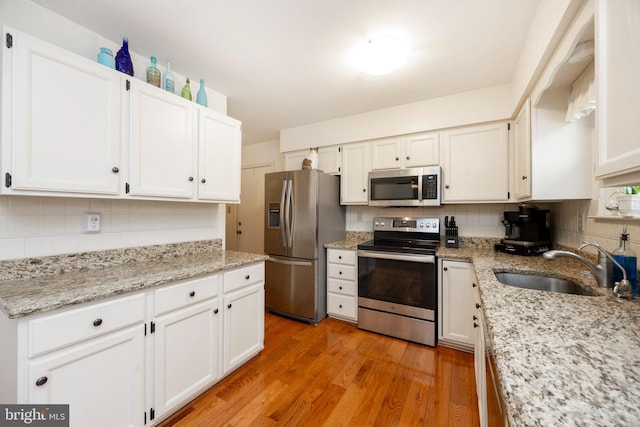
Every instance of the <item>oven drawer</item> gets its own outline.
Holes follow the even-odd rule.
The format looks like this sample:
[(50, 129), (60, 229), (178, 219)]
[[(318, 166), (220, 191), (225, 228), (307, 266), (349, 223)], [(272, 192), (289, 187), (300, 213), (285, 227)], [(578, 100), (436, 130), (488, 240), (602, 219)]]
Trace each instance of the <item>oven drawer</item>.
[(337, 279), (331, 278), (327, 278), (327, 287), (329, 292), (331, 292), (355, 297), (357, 293), (356, 289), (356, 285), (355, 281), (348, 281)]
[(327, 276), (330, 278), (334, 278), (344, 280), (349, 280), (356, 281), (356, 267), (354, 266), (344, 265), (328, 264), (327, 271)]
[(356, 304), (356, 297), (349, 296), (331, 293), (329, 293), (328, 296), (327, 306), (327, 310), (330, 315), (334, 315), (351, 319), (355, 320), (356, 318), (357, 307)]

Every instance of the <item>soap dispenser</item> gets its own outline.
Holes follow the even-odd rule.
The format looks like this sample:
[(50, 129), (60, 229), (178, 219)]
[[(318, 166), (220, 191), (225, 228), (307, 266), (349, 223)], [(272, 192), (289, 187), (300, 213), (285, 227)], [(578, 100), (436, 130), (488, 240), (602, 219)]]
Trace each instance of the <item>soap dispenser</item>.
[[(632, 294), (634, 297), (638, 295), (637, 276), (637, 260), (636, 253), (630, 248), (629, 241), (629, 235), (627, 232), (627, 226), (626, 223), (623, 227), (623, 231), (620, 237), (620, 246), (614, 250), (612, 254), (614, 259), (624, 268), (632, 289)], [(623, 280), (623, 275), (619, 268), (613, 268), (613, 279), (614, 283)]]

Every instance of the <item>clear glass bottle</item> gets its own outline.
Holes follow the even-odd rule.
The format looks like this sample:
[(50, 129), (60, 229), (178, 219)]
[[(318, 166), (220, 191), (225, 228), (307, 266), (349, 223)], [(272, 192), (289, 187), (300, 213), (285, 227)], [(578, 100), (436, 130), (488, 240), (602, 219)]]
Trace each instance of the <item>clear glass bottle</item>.
[(167, 62), (166, 70), (163, 76), (163, 89), (166, 91), (173, 93), (175, 92), (174, 83), (175, 83), (173, 75), (171, 71), (171, 63)]
[(149, 67), (147, 67), (146, 72), (146, 81), (154, 86), (161, 87), (161, 74), (157, 67), (156, 57), (152, 56), (150, 59), (151, 63)]
[[(630, 247), (628, 239), (629, 235), (627, 232), (627, 226), (626, 223), (623, 227), (623, 231), (620, 237), (620, 246), (616, 249), (612, 253), (614, 259), (624, 268), (632, 288), (632, 294), (634, 297), (638, 295), (637, 270), (637, 257), (635, 252)], [(618, 267), (614, 265), (613, 268), (613, 282), (618, 282), (623, 279), (622, 273)]]

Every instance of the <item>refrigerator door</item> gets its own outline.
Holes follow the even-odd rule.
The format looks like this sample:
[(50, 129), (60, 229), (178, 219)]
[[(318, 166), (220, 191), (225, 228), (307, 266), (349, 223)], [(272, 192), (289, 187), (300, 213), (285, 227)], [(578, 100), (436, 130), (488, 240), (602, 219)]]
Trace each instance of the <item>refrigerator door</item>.
[(319, 321), (317, 308), (316, 293), (316, 261), (312, 260), (296, 259), (271, 256), (265, 263), (266, 274), (265, 289), (266, 309), (309, 322), (315, 323)]
[(317, 229), (318, 219), (317, 215), (318, 205), (318, 183), (319, 179), (317, 170), (300, 170), (298, 171), (290, 171), (288, 177), (290, 184), (290, 211), (286, 213), (285, 217), (289, 216), (289, 222), (290, 235), (288, 256), (296, 258), (313, 259), (318, 259)]
[(265, 201), (266, 217), (264, 239), (265, 254), (282, 255), (287, 255), (287, 242), (288, 238), (287, 231), (285, 227), (285, 206), (286, 196), (287, 172), (276, 172), (265, 175)]

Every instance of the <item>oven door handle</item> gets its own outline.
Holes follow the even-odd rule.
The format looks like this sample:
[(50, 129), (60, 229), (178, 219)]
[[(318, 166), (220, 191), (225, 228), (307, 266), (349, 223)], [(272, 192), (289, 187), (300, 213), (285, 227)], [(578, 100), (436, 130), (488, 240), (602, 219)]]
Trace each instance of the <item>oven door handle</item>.
[(425, 263), (431, 263), (435, 264), (435, 255), (424, 255), (397, 253), (383, 252), (362, 250), (358, 250), (357, 253), (358, 257), (374, 258), (381, 259), (386, 259), (402, 261)]

